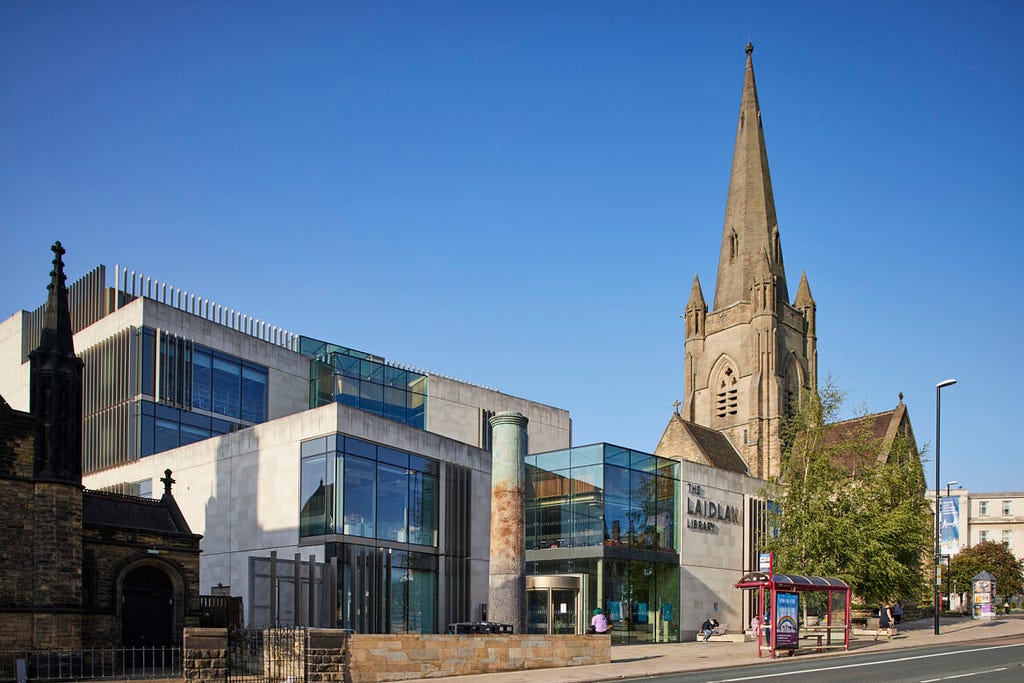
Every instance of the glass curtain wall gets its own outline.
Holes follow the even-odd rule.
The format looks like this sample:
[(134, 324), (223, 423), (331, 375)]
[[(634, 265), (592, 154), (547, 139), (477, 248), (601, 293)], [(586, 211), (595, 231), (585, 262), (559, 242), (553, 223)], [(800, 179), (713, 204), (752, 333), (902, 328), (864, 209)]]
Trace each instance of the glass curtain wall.
[(306, 337), (300, 337), (300, 352), (310, 357), (310, 407), (316, 408), (334, 401), (419, 428), (425, 428), (427, 393), (427, 377), (423, 374), (389, 365), (385, 359), (362, 352)]
[(405, 632), (433, 632), (437, 631), (438, 557), (432, 552), (415, 551), (415, 546), (438, 547), (439, 463), (435, 460), (341, 434), (306, 441), (301, 445), (300, 510), (300, 537), (340, 535), (342, 542), (328, 544), (337, 554), (342, 571), (339, 577), (339, 603), (342, 626), (362, 632), (396, 633)]
[(268, 412), (268, 369), (237, 357), (217, 351), (173, 335), (156, 333), (152, 328), (145, 327), (137, 331), (141, 351), (137, 368), (142, 397), (137, 404), (139, 455), (143, 457), (229, 432), (242, 426), (266, 421)]
[(301, 447), (300, 537), (335, 534), (436, 547), (438, 542), (438, 461), (340, 434), (306, 441)]
[(528, 549), (607, 546), (669, 552), (676, 552), (676, 500), (678, 489), (678, 462), (606, 444), (589, 446), (533, 455), (526, 457), (527, 473), (526, 534)]
[(586, 574), (587, 578), (588, 612), (599, 605), (611, 619), (613, 643), (672, 642), (679, 640), (679, 559), (676, 542), (679, 489), (679, 463), (607, 443), (527, 456), (526, 536), (528, 553), (528, 572), (532, 575)]

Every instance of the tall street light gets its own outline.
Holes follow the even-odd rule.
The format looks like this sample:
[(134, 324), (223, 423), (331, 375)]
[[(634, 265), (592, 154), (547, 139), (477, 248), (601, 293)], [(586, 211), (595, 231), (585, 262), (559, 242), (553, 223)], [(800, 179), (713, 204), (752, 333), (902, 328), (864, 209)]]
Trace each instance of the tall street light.
[(940, 564), (941, 560), (940, 549), (940, 425), (941, 413), (940, 409), (941, 389), (957, 383), (956, 379), (951, 378), (938, 383), (936, 387), (936, 418), (935, 427), (936, 431), (935, 448), (935, 549), (934, 557), (935, 563), (935, 574), (933, 590), (934, 612), (934, 634), (939, 636), (940, 630), (939, 620), (940, 612)]

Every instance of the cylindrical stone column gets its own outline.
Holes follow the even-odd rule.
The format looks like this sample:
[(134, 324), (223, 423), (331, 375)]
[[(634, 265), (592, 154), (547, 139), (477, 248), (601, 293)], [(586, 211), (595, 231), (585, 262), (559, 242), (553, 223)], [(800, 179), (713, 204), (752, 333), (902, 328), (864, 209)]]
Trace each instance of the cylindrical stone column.
[(500, 412), (490, 418), (493, 435), (491, 480), (492, 484), (489, 573), (488, 620), (494, 622), (512, 624), (515, 633), (526, 633), (525, 548), (525, 470), (524, 459), (527, 453), (527, 418), (518, 412)]

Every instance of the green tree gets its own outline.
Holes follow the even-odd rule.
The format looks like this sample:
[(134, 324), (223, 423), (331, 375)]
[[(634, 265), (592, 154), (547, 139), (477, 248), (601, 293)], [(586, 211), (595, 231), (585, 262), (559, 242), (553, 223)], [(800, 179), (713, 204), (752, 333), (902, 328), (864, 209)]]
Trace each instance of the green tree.
[(962, 550), (951, 559), (949, 580), (959, 592), (970, 591), (973, 577), (982, 571), (987, 571), (995, 577), (995, 589), (999, 596), (1010, 596), (1024, 593), (1024, 560), (1017, 559), (1003, 542), (987, 541)]
[(769, 506), (769, 527), (777, 530), (765, 543), (774, 554), (777, 572), (838, 577), (848, 582), (859, 599), (872, 602), (888, 599), (918, 597), (926, 591), (923, 559), (931, 541), (931, 514), (923, 494), (925, 487), (919, 456), (905, 438), (896, 438), (887, 462), (851, 458), (850, 454), (877, 453), (882, 443), (855, 420), (843, 423), (842, 429), (836, 429), (835, 420), (845, 396), (830, 380), (820, 394), (809, 393), (784, 424), (782, 432), (784, 447), (781, 477), (768, 481), (763, 494), (776, 505)]

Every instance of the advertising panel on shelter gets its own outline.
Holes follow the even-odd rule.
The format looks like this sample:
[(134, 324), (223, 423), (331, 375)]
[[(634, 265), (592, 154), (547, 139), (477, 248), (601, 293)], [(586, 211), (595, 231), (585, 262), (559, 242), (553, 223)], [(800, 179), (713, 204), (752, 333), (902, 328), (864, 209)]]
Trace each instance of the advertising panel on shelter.
[(776, 605), (775, 609), (776, 619), (776, 638), (775, 642), (776, 648), (785, 648), (794, 649), (798, 647), (798, 627), (799, 599), (797, 593), (777, 593), (776, 598)]
[(941, 514), (940, 551), (942, 555), (954, 556), (960, 551), (959, 538), (959, 530), (960, 518), (958, 497), (947, 496), (941, 498), (940, 506)]

